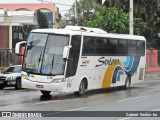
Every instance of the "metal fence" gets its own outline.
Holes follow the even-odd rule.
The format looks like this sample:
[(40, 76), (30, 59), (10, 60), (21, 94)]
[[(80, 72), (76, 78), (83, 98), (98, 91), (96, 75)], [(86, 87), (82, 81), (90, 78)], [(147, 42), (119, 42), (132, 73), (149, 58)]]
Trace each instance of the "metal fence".
[(0, 67), (7, 67), (11, 65), (17, 65), (22, 63), (22, 58), (23, 60), (22, 56), (15, 55), (17, 54), (15, 53), (14, 49), (0, 49)]

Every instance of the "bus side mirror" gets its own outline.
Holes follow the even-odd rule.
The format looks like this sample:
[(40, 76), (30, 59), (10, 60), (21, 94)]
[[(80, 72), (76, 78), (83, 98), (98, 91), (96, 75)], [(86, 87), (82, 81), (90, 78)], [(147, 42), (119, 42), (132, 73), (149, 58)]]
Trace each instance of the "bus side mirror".
[(63, 52), (63, 57), (64, 59), (68, 59), (69, 51), (72, 46), (70, 44), (69, 46), (65, 46)]
[(23, 42), (18, 42), (15, 47), (15, 52), (17, 55), (24, 56), (22, 54), (21, 47), (24, 47), (26, 43), (26, 41), (21, 41)]

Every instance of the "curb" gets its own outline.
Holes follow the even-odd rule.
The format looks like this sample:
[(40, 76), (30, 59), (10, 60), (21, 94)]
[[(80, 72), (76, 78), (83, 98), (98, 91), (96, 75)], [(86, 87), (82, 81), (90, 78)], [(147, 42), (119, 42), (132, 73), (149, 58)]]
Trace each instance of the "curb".
[(159, 73), (158, 75), (145, 75), (145, 77), (160, 77)]

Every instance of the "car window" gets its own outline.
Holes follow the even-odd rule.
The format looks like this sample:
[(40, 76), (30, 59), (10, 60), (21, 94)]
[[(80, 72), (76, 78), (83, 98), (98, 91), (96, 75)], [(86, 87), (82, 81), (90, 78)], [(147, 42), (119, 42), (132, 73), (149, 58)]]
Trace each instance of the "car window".
[(8, 72), (13, 72), (14, 71), (14, 67), (10, 67), (5, 71)]
[(22, 66), (17, 66), (14, 68), (14, 72), (17, 73), (21, 72)]
[(9, 67), (6, 71), (6, 72), (10, 72), (19, 73), (21, 72), (22, 66), (17, 66), (13, 67)]

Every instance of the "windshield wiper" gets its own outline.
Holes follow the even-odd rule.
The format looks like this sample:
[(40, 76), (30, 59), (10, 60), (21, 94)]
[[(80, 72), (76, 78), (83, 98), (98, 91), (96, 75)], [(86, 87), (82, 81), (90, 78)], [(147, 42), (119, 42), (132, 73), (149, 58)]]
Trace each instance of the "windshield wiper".
[(41, 53), (38, 60), (38, 67), (41, 60), (42, 52)]
[(52, 62), (50, 74), (52, 74), (53, 67), (54, 63), (54, 60), (55, 54), (53, 54)]

